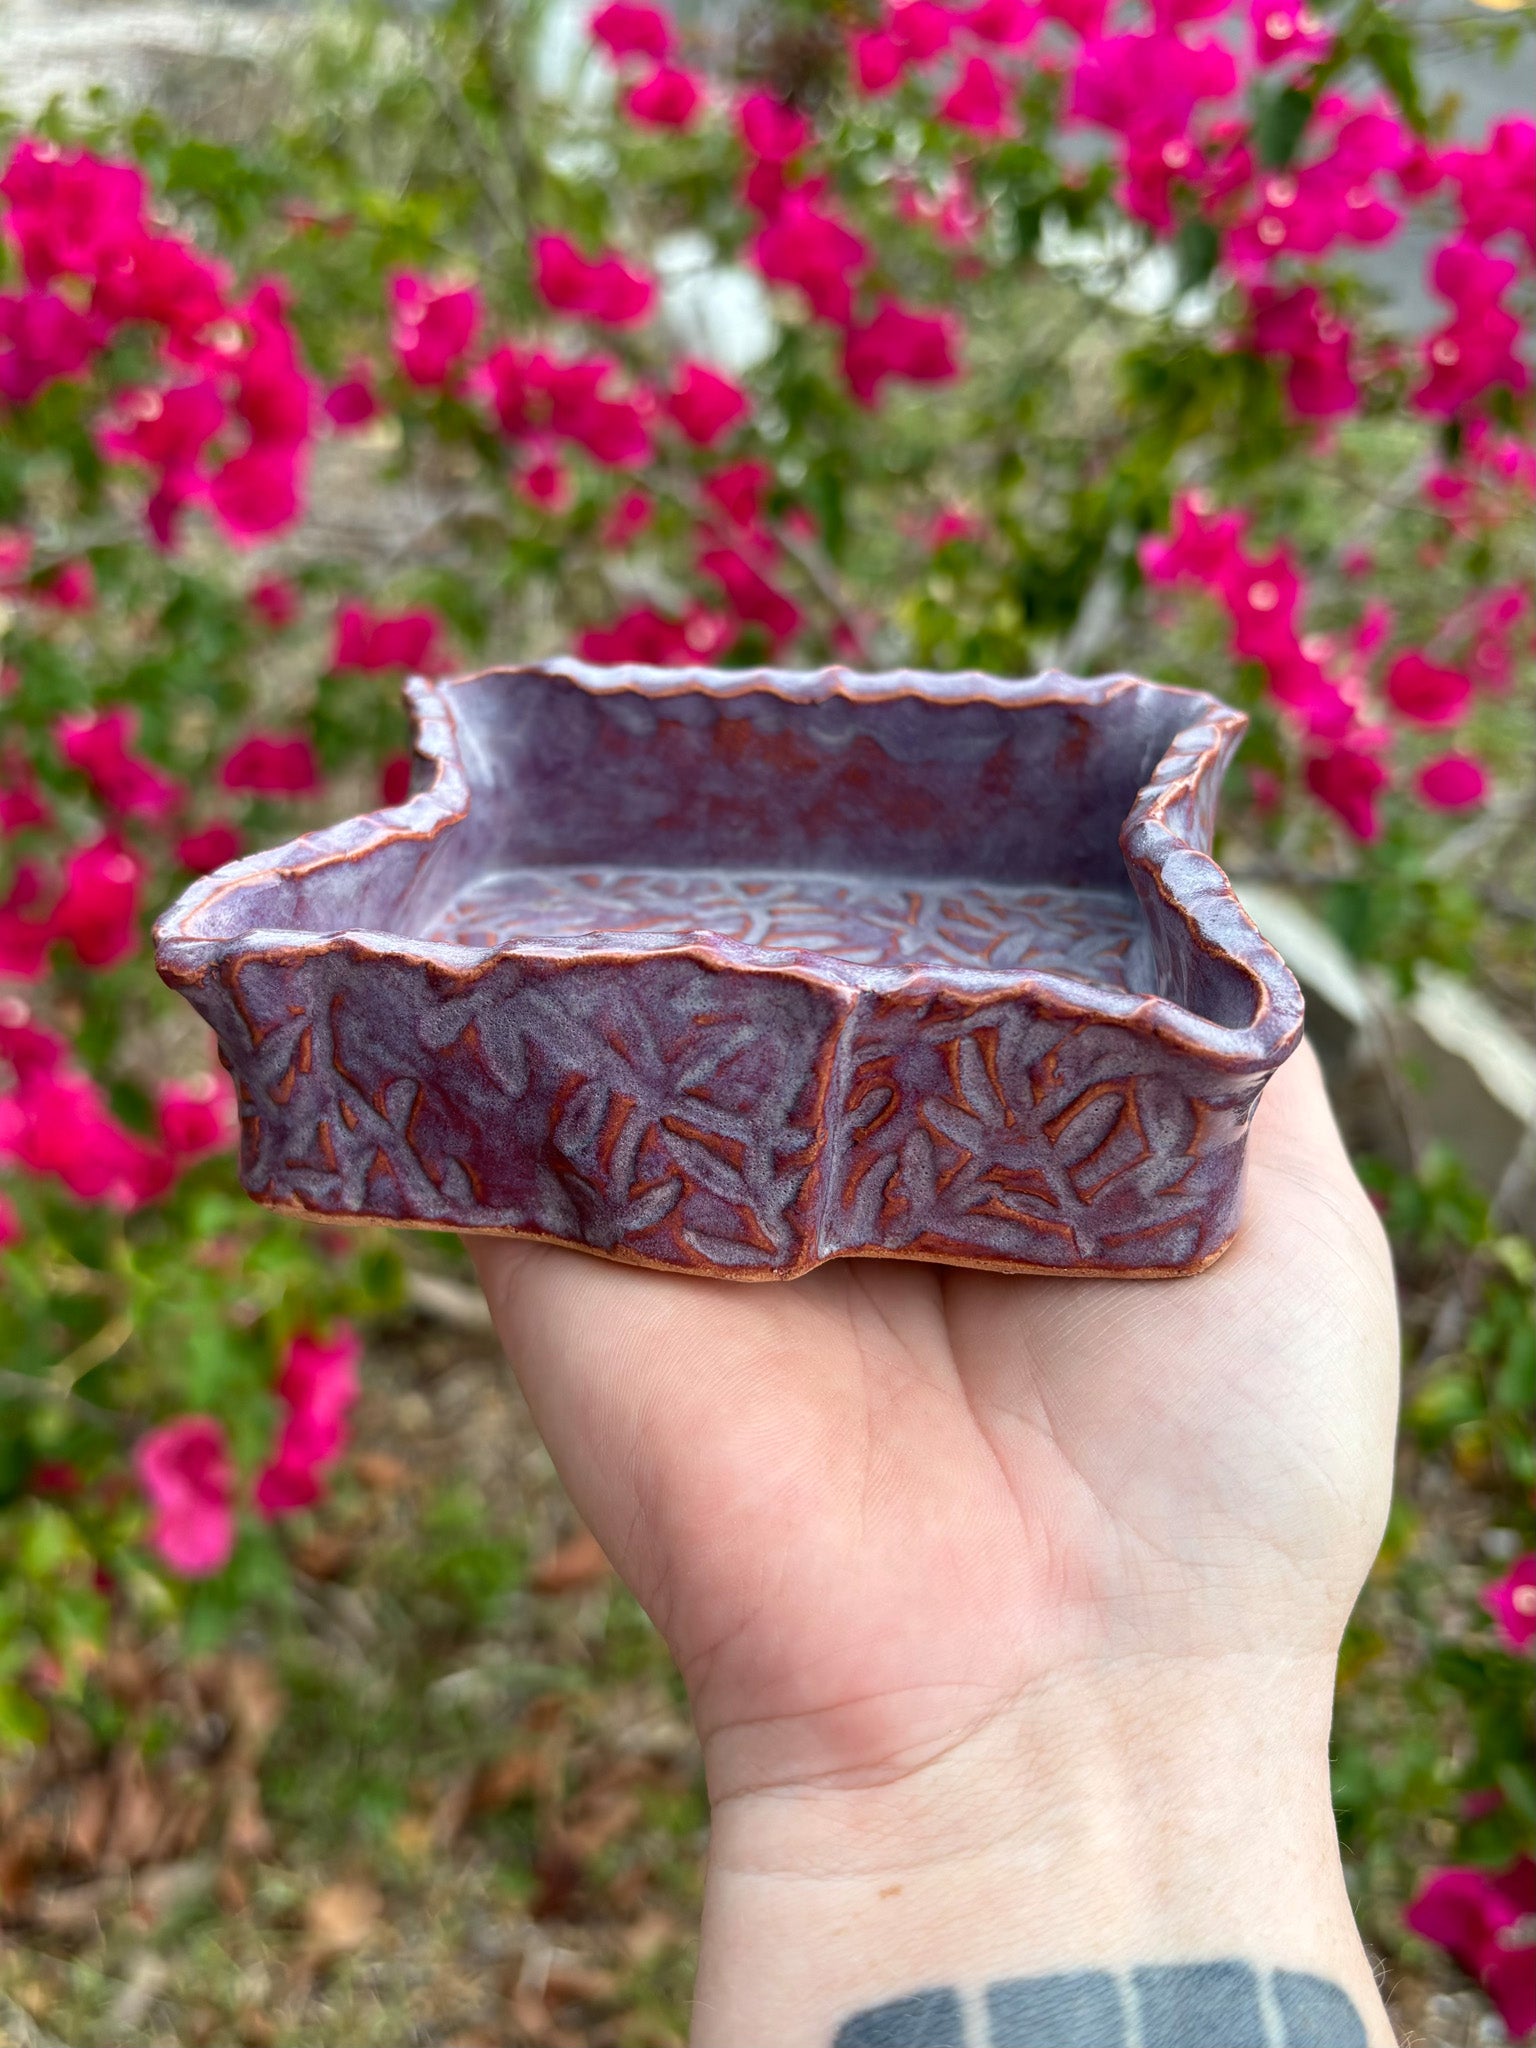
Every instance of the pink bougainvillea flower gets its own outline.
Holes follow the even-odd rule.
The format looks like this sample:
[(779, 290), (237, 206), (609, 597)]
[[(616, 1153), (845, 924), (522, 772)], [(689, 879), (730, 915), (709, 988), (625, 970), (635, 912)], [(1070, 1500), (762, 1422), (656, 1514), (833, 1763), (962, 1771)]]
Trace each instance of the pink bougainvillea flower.
[(627, 4), (627, 0), (613, 0), (592, 15), (589, 26), (594, 39), (605, 46), (614, 57), (641, 56), (660, 63), (672, 47), (673, 33), (669, 15), (650, 5)]
[(760, 232), (753, 245), (753, 256), (763, 275), (771, 281), (800, 287), (813, 311), (822, 318), (842, 325), (851, 315), (853, 281), (868, 263), (868, 251), (863, 241), (829, 213), (818, 208), (813, 199), (795, 191), (787, 194), (777, 215)]
[(615, 549), (624, 549), (649, 527), (654, 517), (654, 503), (643, 491), (632, 490), (623, 494), (613, 506), (603, 524), (602, 536), (605, 546)]
[(1304, 0), (1250, 0), (1250, 17), (1253, 29), (1255, 61), (1262, 67), (1288, 60), (1319, 60), (1328, 54), (1334, 44), (1332, 34)]
[(86, 150), (66, 152), (50, 141), (26, 138), (18, 142), (0, 180), (0, 192), (9, 202), (9, 230), (19, 249), (24, 273), (31, 284), (42, 285), (57, 277), (91, 279), (139, 228), (147, 194), (144, 179), (136, 169), (107, 161)]
[(1489, 1938), (1501, 1928), (1512, 1926), (1520, 1919), (1523, 1900), (1512, 1895), (1519, 1881), (1518, 1867), (1502, 1873), (1468, 1868), (1443, 1870), (1429, 1875), (1404, 1913), (1405, 1922), (1414, 1932), (1446, 1949), (1469, 1974), (1479, 1975)]
[(305, 736), (257, 733), (237, 745), (226, 758), (219, 771), (219, 779), (225, 788), (261, 794), (301, 794), (317, 788), (319, 780), (318, 765), (311, 743)]
[(981, 519), (961, 505), (950, 505), (943, 508), (928, 525), (926, 535), (929, 545), (937, 548), (959, 541), (971, 542), (981, 538), (985, 530)]
[(1536, 1553), (1529, 1553), (1517, 1559), (1503, 1578), (1487, 1586), (1481, 1595), (1482, 1603), (1497, 1623), (1500, 1633), (1510, 1648), (1522, 1651), (1536, 1636)]
[(1536, 1862), (1523, 1855), (1501, 1871), (1466, 1868), (1437, 1871), (1426, 1880), (1404, 1913), (1404, 1921), (1416, 1933), (1448, 1951), (1466, 1973), (1476, 1979), (1494, 2004), (1512, 2037), (1521, 2038), (1536, 2028), (1536, 1946), (1515, 1931), (1536, 1911)]
[(296, 450), (308, 438), (313, 402), (313, 387), (299, 362), (296, 342), (287, 322), (284, 292), (269, 281), (258, 285), (237, 317), (247, 332), (245, 347), (226, 360), (236, 388), (232, 411), (249, 427), (253, 451)]
[(1413, 650), (1398, 657), (1385, 677), (1385, 692), (1389, 702), (1402, 715), (1420, 724), (1433, 726), (1452, 723), (1461, 715), (1472, 692), (1471, 678), (1459, 670), (1431, 662), (1423, 655)]
[(1467, 236), (1481, 243), (1504, 233), (1516, 233), (1536, 253), (1536, 122), (1523, 114), (1502, 120), (1493, 128), (1484, 149), (1455, 149), (1444, 152), (1437, 161), (1439, 172), (1456, 185)]
[(437, 639), (443, 623), (430, 609), (420, 608), (395, 614), (373, 613), (360, 603), (350, 602), (338, 609), (331, 665), (335, 668), (351, 667), (373, 672), (402, 667), (416, 669), (430, 666), (435, 659)]
[(1367, 843), (1379, 836), (1380, 824), (1375, 807), (1377, 797), (1389, 779), (1384, 765), (1372, 754), (1359, 747), (1341, 743), (1326, 754), (1314, 756), (1306, 763), (1306, 782), (1313, 795), (1336, 814), (1355, 838)]
[(526, 356), (507, 346), (494, 351), (486, 362), (484, 381), (502, 428), (511, 436), (549, 432), (576, 442), (602, 464), (613, 466), (646, 460), (652, 450), (644, 412), (636, 401), (604, 395), (616, 365), (604, 357), (562, 363), (539, 351)]
[(439, 287), (423, 276), (404, 272), (389, 280), (392, 307), (391, 340), (398, 364), (408, 380), (420, 388), (443, 388), (449, 385), (472, 346), (481, 321), (482, 307), (479, 292), (471, 285)]
[(1184, 492), (1175, 497), (1171, 510), (1171, 530), (1169, 538), (1150, 536), (1141, 543), (1138, 556), (1144, 573), (1153, 583), (1170, 584), (1187, 579), (1212, 590), (1221, 585), (1238, 555), (1247, 523), (1240, 512), (1213, 513), (1201, 492)]
[(1466, 1793), (1460, 1804), (1460, 1816), (1464, 1821), (1475, 1822), (1501, 1810), (1505, 1803), (1505, 1796), (1499, 1787), (1483, 1787)]
[(55, 1035), (37, 1024), (28, 1005), (13, 994), (0, 996), (0, 1058), (10, 1064), (20, 1082), (35, 1074), (50, 1072), (58, 1066), (64, 1055), (64, 1045)]
[(8, 1198), (0, 1191), (0, 1251), (21, 1241), (24, 1233), (19, 1215)]
[(961, 248), (973, 244), (986, 218), (985, 206), (979, 201), (964, 164), (956, 167), (939, 190), (930, 190), (912, 179), (900, 178), (896, 181), (896, 209), (902, 221), (931, 229), (941, 241)]
[(202, 452), (224, 424), (225, 407), (211, 378), (162, 390), (142, 389), (123, 394), (98, 439), (104, 452), (118, 459), (140, 461), (162, 475), (183, 475), (194, 471)]
[[(1469, 665), (1478, 684), (1497, 691), (1503, 691), (1512, 680), (1517, 646), (1514, 630), (1531, 610), (1531, 598), (1522, 585), (1512, 585), (1492, 590), (1479, 608), (1471, 657)], [(1524, 636), (1526, 651), (1530, 649), (1532, 637), (1528, 631)]]
[(142, 321), (161, 326), (177, 350), (191, 352), (199, 335), (220, 319), (225, 312), (229, 282), (225, 272), (173, 235), (157, 234), (140, 227), (102, 256), (97, 265), (90, 312), (111, 328), (125, 321)]
[(321, 1495), (321, 1475), (333, 1465), (345, 1446), (349, 1414), (360, 1390), (357, 1368), (362, 1348), (354, 1332), (343, 1324), (328, 1343), (302, 1333), (290, 1341), (276, 1388), (286, 1410), (273, 1457), (256, 1479), (256, 1505), (267, 1519), (313, 1504)]
[(525, 355), (505, 343), (489, 353), (476, 378), (478, 391), (489, 403), (503, 432), (515, 438), (549, 424), (546, 387), (548, 374), (554, 367), (550, 358), (539, 351)]
[(1197, 105), (1229, 97), (1237, 87), (1237, 69), (1230, 52), (1214, 40), (1196, 43), (1157, 30), (1105, 36), (1086, 44), (1074, 77), (1069, 107), (1073, 116), (1131, 138), (1155, 136), (1162, 139), (1184, 135)]
[(179, 837), (175, 850), (178, 862), (195, 874), (207, 873), (237, 858), (241, 849), (240, 836), (233, 826), (223, 821), (215, 821)]
[(14, 1094), (0, 1103), (9, 1114), (9, 1124), (0, 1130), (0, 1149), (7, 1150), (29, 1171), (54, 1177), (79, 1199), (130, 1211), (162, 1195), (174, 1177), (174, 1165), (161, 1146), (148, 1144), (116, 1122), (96, 1085), (88, 1076), (56, 1066), (31, 1070)]
[(564, 511), (572, 501), (574, 493), (570, 471), (557, 455), (547, 449), (535, 453), (523, 468), (514, 474), (514, 489), (523, 500), (538, 510), (554, 514)]
[(1287, 359), (1287, 393), (1294, 411), (1304, 417), (1331, 417), (1354, 410), (1359, 391), (1350, 370), (1351, 332), (1327, 306), (1316, 288), (1307, 284), (1285, 292), (1262, 284), (1252, 292), (1254, 345), (1261, 354)]
[(300, 613), (301, 595), (296, 585), (283, 577), (271, 576), (259, 580), (247, 593), (247, 603), (258, 618), (275, 630), (291, 625)]
[(229, 536), (239, 544), (259, 540), (292, 524), (302, 511), (301, 469), (296, 451), (285, 448), (252, 448), (229, 459), (209, 480), (208, 501)]
[(63, 613), (83, 613), (94, 609), (97, 594), (94, 573), (88, 560), (76, 560), (61, 564), (41, 577), (31, 586), (28, 595), (36, 602)]
[(187, 1415), (144, 1434), (134, 1447), (133, 1464), (152, 1511), (148, 1542), (174, 1573), (187, 1578), (209, 1577), (225, 1567), (234, 1549), (234, 1472), (223, 1427), (208, 1415)]
[(1451, 753), (1432, 760), (1420, 768), (1416, 777), (1416, 787), (1424, 802), (1435, 809), (1452, 811), (1470, 808), (1482, 802), (1487, 792), (1488, 780), (1484, 769), (1476, 759), (1463, 753)]
[(1307, 656), (1300, 644), (1279, 642), (1264, 659), (1267, 686), (1277, 702), (1282, 704), (1311, 739), (1338, 740), (1346, 737), (1355, 721), (1355, 707), (1340, 685), (1331, 679), (1318, 661)]
[[(1421, 412), (1446, 417), (1462, 410), (1494, 386), (1503, 385), (1514, 391), (1525, 390), (1530, 375), (1514, 348), (1520, 334), (1520, 320), (1494, 297), (1485, 298), (1470, 291), (1466, 301), (1458, 304), (1455, 319), (1424, 342), (1425, 379), (1413, 395), (1413, 403)], [(1434, 265), (1437, 286), (1446, 267), (1441, 261), (1452, 253), (1442, 249)], [(1471, 283), (1458, 278), (1458, 285)], [(1514, 265), (1506, 266), (1512, 276)]]
[(882, 383), (890, 377), (921, 383), (946, 382), (958, 374), (952, 323), (942, 316), (916, 313), (887, 298), (867, 322), (849, 327), (844, 350), (844, 371), (853, 394), (864, 404), (876, 403)]
[(228, 1146), (235, 1136), (238, 1120), (233, 1086), (226, 1074), (209, 1072), (184, 1081), (169, 1081), (160, 1085), (157, 1101), (160, 1136), (166, 1151), (179, 1160), (188, 1160)]
[(1245, 658), (1267, 664), (1292, 658), (1297, 649), (1296, 617), (1302, 594), (1301, 580), (1286, 550), (1280, 548), (1264, 560), (1234, 554), (1220, 583), (1220, 594), (1232, 621), (1232, 645)]
[(1136, 135), (1127, 140), (1122, 161), (1121, 199), (1129, 212), (1164, 234), (1173, 231), (1175, 214), (1172, 196), (1175, 183), (1197, 188), (1204, 181), (1207, 165), (1203, 153), (1185, 136)]
[(323, 408), (327, 416), (336, 427), (345, 430), (363, 425), (377, 415), (380, 408), (374, 385), (372, 367), (364, 361), (352, 365), (347, 376), (330, 388), (323, 402)]
[(811, 138), (811, 126), (805, 116), (766, 92), (758, 91), (745, 96), (737, 110), (737, 119), (744, 145), (754, 156), (765, 162), (779, 164), (788, 162), (804, 150)]
[(789, 190), (793, 189), (787, 165), (760, 159), (753, 161), (741, 185), (742, 203), (766, 221), (776, 217)]
[(41, 908), (45, 892), (43, 876), (36, 863), (24, 860), (14, 869), (9, 890), (0, 901), (0, 973), (28, 980), (36, 978), (42, 971), (53, 934), (49, 920)]
[(34, 545), (32, 536), (26, 530), (14, 527), (0, 527), (0, 590), (13, 588), (24, 580), (30, 567)]
[(1390, 636), (1394, 622), (1394, 613), (1391, 606), (1380, 600), (1374, 600), (1366, 606), (1352, 636), (1352, 644), (1357, 655), (1364, 657), (1374, 653)]
[(631, 118), (645, 125), (681, 131), (690, 125), (703, 102), (704, 94), (701, 82), (692, 74), (674, 66), (660, 65), (647, 78), (627, 90), (623, 103)]
[(773, 480), (772, 473), (763, 463), (748, 461), (729, 466), (706, 479), (702, 486), (703, 496), (721, 510), (732, 525), (748, 531), (758, 528), (764, 496)]
[(74, 851), (65, 865), (63, 890), (50, 915), (51, 935), (71, 945), (84, 965), (106, 966), (125, 956), (136, 943), (138, 902), (143, 873), (137, 859), (113, 833)]
[(51, 823), (52, 812), (42, 794), (30, 762), (16, 750), (6, 750), (0, 757), (0, 837), (9, 837), (30, 827)]
[(578, 637), (577, 647), (580, 658), (601, 665), (636, 664), (661, 667), (684, 666), (698, 658), (688, 644), (681, 621), (669, 618), (650, 607), (640, 607), (605, 626), (585, 629)]
[(761, 624), (775, 644), (792, 637), (802, 623), (799, 608), (763, 576), (737, 549), (724, 547), (705, 549), (699, 556), (699, 569), (719, 583), (733, 612), (742, 622)]
[(611, 326), (627, 326), (647, 317), (656, 296), (653, 282), (641, 273), (630, 269), (615, 253), (605, 253), (595, 259), (587, 259), (566, 237), (543, 233), (534, 240), (534, 283), (541, 297), (555, 310), (581, 315)]
[(1329, 96), (1319, 105), (1320, 131), (1331, 144), (1317, 160), (1270, 173), (1259, 182), (1256, 207), (1233, 229), (1226, 251), (1240, 271), (1264, 268), (1281, 255), (1306, 256), (1323, 254), (1341, 239), (1366, 246), (1388, 240), (1402, 224), (1402, 214), (1385, 200), (1375, 182), (1378, 177), (1397, 170), (1411, 155), (1407, 134), (1394, 118), (1375, 109), (1361, 110), (1339, 96)]
[(182, 786), (130, 752), (138, 715), (128, 707), (118, 706), (101, 712), (60, 718), (55, 729), (64, 760), (85, 774), (105, 806), (123, 816), (139, 816), (155, 822), (165, 817), (182, 800)]
[(1504, 292), (1519, 276), (1519, 267), (1513, 260), (1491, 255), (1477, 243), (1464, 237), (1441, 246), (1432, 257), (1429, 276), (1432, 287), (1465, 317), (1496, 308)]
[(95, 325), (59, 294), (49, 290), (30, 290), (17, 294), (0, 292), (0, 398), (16, 406), (24, 405), (57, 380), (73, 376), (88, 364), (99, 347), (100, 337)]
[(689, 440), (700, 446), (710, 445), (748, 413), (747, 397), (735, 384), (702, 364), (687, 361), (680, 368), (675, 388), (664, 400), (665, 409)]
[(566, 435), (606, 467), (645, 462), (652, 451), (644, 411), (632, 400), (607, 398), (592, 392), (567, 401), (557, 392), (553, 409), (555, 430)]
[(1012, 125), (1008, 101), (1001, 78), (991, 63), (979, 55), (973, 55), (966, 62), (959, 79), (936, 108), (940, 117), (977, 135), (998, 138), (1008, 133)]
[(1502, 385), (1513, 391), (1524, 391), (1530, 379), (1527, 367), (1514, 350), (1520, 330), (1515, 316), (1501, 308), (1459, 322), (1432, 338), (1425, 347), (1428, 375), (1413, 400), (1421, 411), (1444, 416), (1461, 410), (1493, 387)]
[(887, 8), (885, 28), (913, 63), (925, 64), (948, 48), (958, 26), (956, 15), (937, 0), (891, 0)]
[(1109, 0), (1041, 0), (1041, 12), (1045, 17), (1057, 21), (1074, 32), (1085, 43), (1102, 35)]
[(979, 0), (979, 4), (962, 13), (959, 18), (963, 27), (980, 40), (1002, 47), (1020, 47), (1029, 41), (1042, 17), (1043, 10), (1024, 0)]
[(1182, 27), (1225, 13), (1231, 0), (1153, 0), (1152, 12), (1155, 24), (1161, 32), (1175, 32)]
[(1497, 1947), (1486, 1962), (1480, 1979), (1483, 1989), (1504, 2022), (1507, 2031), (1514, 2041), (1527, 2040), (1536, 2028), (1536, 1945), (1515, 1941), (1506, 1947)]
[(390, 756), (382, 765), (380, 773), (380, 800), (387, 806), (397, 806), (406, 802), (411, 793), (412, 755), (405, 753)]
[(850, 41), (850, 54), (856, 79), (861, 90), (868, 95), (878, 95), (890, 89), (902, 76), (907, 60), (903, 47), (894, 37), (882, 31), (872, 31), (855, 35)]

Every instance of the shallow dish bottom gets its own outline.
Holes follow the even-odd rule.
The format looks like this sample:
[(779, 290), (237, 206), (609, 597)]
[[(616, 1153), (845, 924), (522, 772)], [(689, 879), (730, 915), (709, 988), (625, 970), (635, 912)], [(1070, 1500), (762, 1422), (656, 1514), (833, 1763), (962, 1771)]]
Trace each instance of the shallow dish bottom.
[(955, 966), (1068, 974), (1094, 985), (1141, 993), (1155, 989), (1150, 944), (1135, 898), (1110, 890), (938, 879), (852, 878), (801, 872), (692, 872), (659, 868), (517, 867), (479, 878), (438, 912), (421, 936), (436, 942), (496, 948), (518, 941), (644, 931), (676, 935), (700, 931), (768, 950), (827, 955), (861, 966)]

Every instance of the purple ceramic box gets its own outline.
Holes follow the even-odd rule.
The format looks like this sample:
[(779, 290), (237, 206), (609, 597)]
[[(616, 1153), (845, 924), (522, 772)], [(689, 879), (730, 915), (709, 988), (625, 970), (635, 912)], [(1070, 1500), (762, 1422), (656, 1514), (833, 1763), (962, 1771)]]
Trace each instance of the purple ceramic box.
[(1225, 1249), (1238, 1223), (1246, 1126), (1263, 1084), (1300, 1038), (1302, 998), (1209, 855), (1219, 779), (1246, 721), (1211, 697), (1122, 676), (1097, 679), (606, 669), (557, 660), (440, 683), (410, 683), (418, 788), (409, 801), (233, 864), (192, 886), (157, 927), (159, 970), (213, 1025), (239, 1090), (244, 1184), (259, 1201), (334, 1222), (367, 1220), (532, 1236), (666, 1269), (745, 1278), (790, 1277), (840, 1254), (878, 1254), (1014, 1270), (1149, 1276), (1195, 1272)]

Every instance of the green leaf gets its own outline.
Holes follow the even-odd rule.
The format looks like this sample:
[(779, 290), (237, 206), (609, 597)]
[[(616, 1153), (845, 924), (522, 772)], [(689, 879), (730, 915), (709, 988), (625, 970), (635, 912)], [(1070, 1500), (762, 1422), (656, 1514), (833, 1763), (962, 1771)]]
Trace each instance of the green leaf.
[(1178, 289), (1181, 295), (1205, 283), (1214, 270), (1219, 253), (1219, 239), (1213, 227), (1204, 219), (1193, 216), (1181, 225), (1175, 241)]
[(0, 1683), (0, 1745), (25, 1743), (40, 1744), (46, 1740), (49, 1732), (49, 1717), (42, 1705), (19, 1685)]
[(1261, 162), (1271, 168), (1283, 168), (1291, 162), (1313, 111), (1311, 95), (1289, 84), (1276, 94), (1260, 103), (1255, 120), (1254, 133)]
[(1408, 123), (1417, 132), (1422, 134), (1428, 125), (1414, 66), (1414, 44), (1404, 23), (1378, 7), (1371, 25), (1361, 42), (1361, 52), (1391, 93)]

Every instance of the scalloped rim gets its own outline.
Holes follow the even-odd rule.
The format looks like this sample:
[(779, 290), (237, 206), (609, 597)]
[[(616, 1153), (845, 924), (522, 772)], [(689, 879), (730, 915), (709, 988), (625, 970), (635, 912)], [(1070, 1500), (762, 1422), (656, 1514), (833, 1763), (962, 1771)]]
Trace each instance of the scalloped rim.
[[(972, 671), (942, 675), (904, 669), (866, 675), (835, 666), (813, 671), (601, 668), (564, 657), (486, 669), (438, 682), (415, 676), (405, 684), (416, 755), (434, 768), (431, 782), (400, 805), (362, 813), (267, 851), (243, 857), (192, 883), (155, 924), (157, 970), (173, 988), (201, 979), (218, 961), (249, 953), (296, 963), (346, 947), (360, 959), (416, 960), (439, 974), (470, 983), (503, 958), (622, 959), (639, 953), (695, 958), (708, 965), (813, 977), (843, 987), (889, 990), (925, 984), (967, 1004), (991, 1004), (1016, 993), (1051, 1013), (1112, 1021), (1236, 1073), (1273, 1068), (1287, 1057), (1301, 1037), (1304, 1004), (1294, 976), (1248, 917), (1222, 868), (1169, 823), (1169, 812), (1222, 767), (1247, 725), (1247, 716), (1207, 694), (1121, 672), (1079, 681), (1052, 670), (1015, 682)], [(367, 928), (324, 933), (264, 928), (208, 939), (194, 928), (213, 905), (247, 889), (337, 863), (359, 861), (384, 844), (431, 839), (467, 814), (471, 800), (452, 697), (460, 689), (498, 676), (556, 676), (596, 695), (639, 691), (648, 696), (771, 694), (791, 703), (919, 697), (937, 703), (989, 702), (1006, 708), (1047, 703), (1099, 704), (1134, 690), (1187, 700), (1190, 712), (1131, 807), (1118, 836), (1123, 853), (1185, 924), (1193, 944), (1240, 971), (1255, 987), (1255, 1016), (1245, 1027), (1219, 1025), (1165, 997), (1135, 995), (1056, 973), (854, 967), (824, 956), (769, 950), (709, 935), (624, 934), (606, 942), (542, 940), (491, 947), (452, 946)]]

